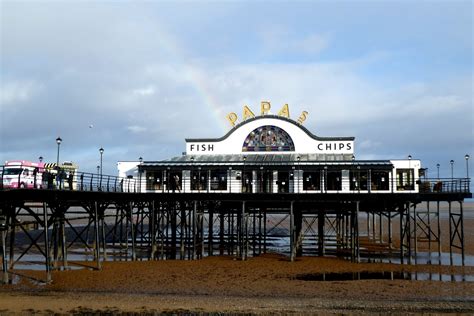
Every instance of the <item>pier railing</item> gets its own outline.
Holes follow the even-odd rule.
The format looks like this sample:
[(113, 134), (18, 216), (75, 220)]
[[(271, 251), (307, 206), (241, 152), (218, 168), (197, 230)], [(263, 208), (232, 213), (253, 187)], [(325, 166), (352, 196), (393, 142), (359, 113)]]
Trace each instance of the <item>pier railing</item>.
[(442, 178), (440, 179), (423, 179), (419, 180), (419, 191), (423, 193), (470, 193), (470, 178)]
[(0, 190), (15, 189), (38, 189), (61, 190), (88, 191), (119, 192), (140, 192), (140, 182), (138, 179), (121, 177), (110, 175), (101, 175), (96, 173), (80, 172), (64, 172), (56, 170), (53, 172), (35, 173), (26, 175), (22, 173), (14, 174), (8, 173), (2, 165), (0, 168)]
[(324, 177), (317, 187), (313, 188), (305, 187), (301, 180), (294, 180), (293, 185), (282, 189), (276, 189), (277, 185), (268, 186), (258, 180), (253, 184), (242, 185), (241, 180), (229, 179), (227, 184), (222, 189), (209, 180), (207, 186), (195, 187), (184, 176), (180, 183), (175, 184), (171, 178), (164, 182), (159, 189), (151, 189), (145, 177), (141, 174), (137, 177), (121, 177), (110, 175), (101, 175), (97, 173), (79, 172), (68, 172), (56, 169), (50, 172), (25, 174), (21, 172), (17, 174), (13, 174), (0, 165), (0, 190), (17, 189), (37, 189), (112, 192), (120, 192), (143, 193), (147, 192), (162, 193), (271, 193), (290, 193), (307, 194), (330, 193), (423, 193), (437, 194), (444, 193), (470, 193), (470, 178), (445, 178), (435, 179), (419, 178), (416, 182), (400, 185), (399, 179), (390, 179), (388, 183), (381, 185), (357, 180), (353, 183), (349, 183), (349, 178), (344, 185), (344, 180), (337, 184), (327, 182)]

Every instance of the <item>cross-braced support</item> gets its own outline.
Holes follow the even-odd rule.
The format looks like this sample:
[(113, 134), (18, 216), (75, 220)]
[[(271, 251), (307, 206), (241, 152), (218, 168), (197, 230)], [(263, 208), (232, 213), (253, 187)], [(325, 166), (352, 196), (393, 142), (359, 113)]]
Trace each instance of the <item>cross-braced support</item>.
[(463, 214), (463, 202), (459, 200), (459, 209), (457, 213), (452, 206), (452, 201), (448, 202), (449, 212), (449, 220), (450, 242), (450, 262), (453, 266), (453, 250), (457, 249), (461, 251), (461, 263), (463, 267), (465, 263), (464, 243)]

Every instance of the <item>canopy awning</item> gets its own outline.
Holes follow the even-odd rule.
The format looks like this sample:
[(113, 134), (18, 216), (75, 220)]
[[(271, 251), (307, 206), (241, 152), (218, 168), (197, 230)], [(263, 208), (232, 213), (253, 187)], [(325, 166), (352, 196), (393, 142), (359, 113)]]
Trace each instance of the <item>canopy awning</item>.
[(352, 160), (352, 155), (336, 155), (314, 154), (258, 154), (251, 154), (247, 155), (185, 155), (161, 161), (146, 161), (140, 164), (139, 168), (143, 170), (150, 169), (158, 169), (170, 167), (177, 168), (212, 167), (220, 168), (225, 167), (256, 167), (281, 167), (296, 166), (301, 169), (317, 168), (332, 167), (330, 168), (350, 169), (354, 168), (367, 169), (393, 169), (393, 164), (388, 160)]

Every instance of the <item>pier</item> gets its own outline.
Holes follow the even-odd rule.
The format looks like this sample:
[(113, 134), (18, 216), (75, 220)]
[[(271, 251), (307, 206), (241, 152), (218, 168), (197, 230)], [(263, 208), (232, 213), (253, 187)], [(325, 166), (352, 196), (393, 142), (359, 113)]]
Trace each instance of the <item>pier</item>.
[[(186, 150), (181, 156), (159, 161), (118, 161), (118, 176), (102, 175), (102, 162), (96, 173), (81, 172), (73, 162), (55, 163), (12, 161), (1, 168), (0, 215), (3, 281), (8, 283), (8, 273), (20, 265), (33, 259), (43, 265), (49, 282), (52, 269), (69, 269), (75, 261), (91, 261), (98, 270), (106, 260), (198, 260), (205, 256), (226, 255), (242, 260), (270, 252), (284, 254), (290, 262), (301, 256), (334, 256), (354, 262), (383, 260), (403, 264), (418, 264), (419, 252), (426, 252), (441, 264), (441, 254), (449, 252), (450, 264), (465, 265), (464, 243), (464, 200), (472, 197), (466, 156), (466, 178), (453, 178), (453, 161), (451, 161), (451, 178), (436, 178), (429, 178), (420, 161), (408, 155), (406, 159), (378, 160), (358, 160), (354, 152), (354, 137), (320, 137), (313, 134), (298, 121), (290, 120), (288, 110), (279, 115), (264, 114), (269, 104), (262, 104), (262, 116), (249, 115), (221, 138), (186, 139)], [(449, 227), (441, 227), (440, 216), (448, 217)], [(444, 240), (449, 240), (449, 251), (442, 248)]]
[[(241, 260), (268, 252), (283, 252), (291, 262), (299, 256), (335, 256), (356, 262), (386, 258), (402, 264), (416, 264), (417, 253), (420, 249), (441, 255), (441, 240), (449, 240), (449, 253), (453, 264), (453, 255), (460, 254), (464, 266), (463, 200), (471, 197), (467, 179), (444, 180), (445, 190), (413, 193), (276, 193), (263, 193), (161, 192), (157, 193), (139, 192), (138, 188), (127, 192), (119, 185), (122, 179), (110, 176), (94, 179), (91, 187), (76, 183), (76, 190), (60, 189), (0, 189), (0, 216), (3, 282), (9, 282), (8, 272), (29, 261), (31, 253), (44, 267), (46, 281), (50, 281), (52, 269), (70, 269), (70, 258), (79, 253), (87, 256), (95, 268), (100, 269), (103, 262), (109, 260), (198, 260), (204, 256), (229, 255)], [(443, 231), (440, 226), (440, 216), (444, 211), (449, 218), (449, 231)], [(288, 242), (279, 249), (270, 249), (275, 237)], [(432, 189), (440, 180), (425, 180)], [(78, 178), (89, 179), (86, 173)]]

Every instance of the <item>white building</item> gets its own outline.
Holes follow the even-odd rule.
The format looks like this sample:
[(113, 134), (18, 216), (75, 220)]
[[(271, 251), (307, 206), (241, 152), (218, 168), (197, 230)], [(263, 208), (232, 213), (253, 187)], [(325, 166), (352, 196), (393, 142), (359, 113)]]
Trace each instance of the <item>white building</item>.
[(162, 161), (118, 162), (119, 176), (134, 179), (139, 187), (134, 189), (141, 192), (224, 193), (311, 193), (315, 194), (346, 193), (417, 193), (420, 188), (420, 175), (423, 171), (419, 160), (357, 160), (354, 153), (355, 145), (354, 137), (319, 137), (313, 134), (300, 123), (291, 119), (286, 115), (270, 115), (262, 111), (262, 116), (249, 115), (221, 138), (186, 139), (186, 152), (181, 156)]

